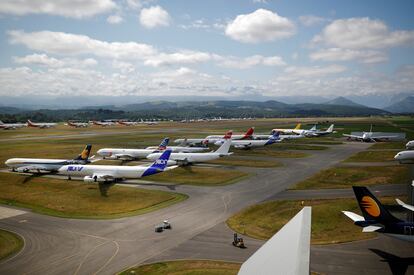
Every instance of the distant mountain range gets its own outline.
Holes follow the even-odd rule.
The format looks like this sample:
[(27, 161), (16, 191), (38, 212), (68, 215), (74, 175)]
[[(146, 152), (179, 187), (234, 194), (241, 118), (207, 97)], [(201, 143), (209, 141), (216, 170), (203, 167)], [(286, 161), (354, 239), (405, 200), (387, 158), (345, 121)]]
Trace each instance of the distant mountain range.
[(312, 103), (294, 104), (288, 104), (272, 100), (262, 102), (256, 101), (229, 101), (225, 100), (203, 101), (185, 101), (181, 102), (161, 101), (154, 101), (120, 106), (108, 105), (98, 107), (94, 106), (78, 109), (48, 110), (50, 109), (28, 110), (5, 107), (0, 107), (0, 119), (8, 121), (22, 121), (27, 119), (51, 121), (59, 121), (71, 119), (82, 120), (119, 119), (124, 118), (136, 120), (137, 119), (173, 119), (178, 120), (185, 119), (208, 118), (220, 117), (224, 118), (245, 117), (284, 117), (307, 116), (355, 116), (386, 115), (391, 113), (380, 109), (372, 108), (355, 103), (343, 97), (340, 97), (321, 104)]
[(392, 104), (384, 109), (392, 113), (414, 113), (414, 96), (409, 96), (397, 102)]

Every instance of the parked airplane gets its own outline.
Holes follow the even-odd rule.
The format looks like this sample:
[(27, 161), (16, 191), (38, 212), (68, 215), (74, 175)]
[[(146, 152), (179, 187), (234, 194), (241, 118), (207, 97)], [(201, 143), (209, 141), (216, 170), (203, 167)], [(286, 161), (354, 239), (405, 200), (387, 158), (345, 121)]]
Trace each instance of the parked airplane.
[(98, 150), (97, 153), (99, 155), (104, 159), (115, 160), (126, 160), (128, 161), (142, 159), (146, 158), (149, 154), (156, 152), (158, 152), (158, 149), (163, 147), (164, 139), (159, 146), (155, 149), (134, 149), (112, 148), (103, 148)]
[(408, 241), (414, 241), (414, 223), (401, 220), (392, 215), (380, 202), (366, 187), (357, 186), (353, 186), (354, 192), (363, 216), (347, 211), (342, 211), (345, 215), (354, 221), (354, 224), (363, 228), (362, 232), (379, 232), (398, 239)]
[(58, 124), (56, 123), (34, 123), (30, 120), (27, 121), (27, 125), (28, 127), (45, 128), (49, 128), (54, 127)]
[(209, 143), (213, 143), (213, 145), (216, 141), (224, 139), (230, 139), (232, 136), (232, 130), (228, 131), (227, 131), (224, 136), (217, 136), (220, 138), (214, 138), (216, 139), (211, 138), (214, 136), (209, 136), (205, 138), (194, 138), (186, 139), (188, 138), (181, 139), (177, 139), (173, 142), (178, 143), (179, 143), (183, 146), (184, 145), (190, 146), (194, 146), (202, 144), (202, 145), (206, 145)]
[(95, 125), (104, 127), (111, 126), (115, 125), (115, 123), (111, 121), (93, 121), (94, 126)]
[(3, 129), (8, 130), (12, 130), (20, 128), (25, 127), (28, 125), (24, 123), (3, 123), (1, 120), (0, 122), (0, 128)]
[(296, 130), (300, 130), (301, 126), (301, 123), (298, 123), (295, 128), (291, 129), (276, 128), (271, 131), (280, 132), (284, 134), (294, 134)]
[(408, 150), (406, 151), (402, 151), (396, 154), (394, 158), (396, 160), (403, 164), (407, 164), (414, 163), (414, 150)]
[[(172, 153), (170, 159), (176, 163), (186, 165), (194, 163), (211, 161), (225, 156), (231, 155), (233, 153), (229, 153), (229, 149), (231, 144), (231, 139), (227, 139), (217, 150), (213, 152), (197, 153), (182, 153), (184, 152), (176, 153)], [(152, 153), (147, 156), (148, 159), (153, 160), (159, 157), (162, 153)]]
[(144, 165), (136, 166), (123, 166), (101, 165), (66, 165), (61, 167), (58, 171), (59, 174), (66, 175), (70, 180), (72, 176), (78, 176), (83, 177), (84, 182), (111, 182), (124, 179), (134, 179), (143, 177), (151, 175), (176, 168), (178, 166), (172, 166), (167, 168), (167, 164), (171, 154), (171, 150), (166, 150), (157, 158), (151, 166)]
[(67, 120), (67, 125), (72, 127), (79, 128), (84, 128), (89, 127), (89, 123), (76, 122), (68, 121)]
[(289, 135), (280, 134), (282, 133), (274, 130), (273, 129), (270, 135), (261, 134), (257, 135), (254, 135), (254, 139), (258, 139), (260, 140), (267, 139), (271, 138), (274, 134), (279, 133), (279, 137), (281, 141), (286, 140), (296, 139), (303, 138), (306, 136), (304, 135), (299, 135), (295, 134)]
[(311, 207), (305, 207), (298, 213), (273, 236), (264, 244), (251, 256), (243, 263), (237, 275), (266, 274), (278, 274), (301, 275), (306, 275), (310, 274), (310, 250), (311, 228)]
[(365, 142), (369, 142), (386, 141), (394, 138), (398, 138), (398, 136), (377, 136), (373, 135), (376, 134), (372, 132), (372, 124), (369, 132), (362, 132), (362, 134), (361, 136), (349, 134), (344, 134), (342, 135), (349, 138), (347, 139), (355, 139), (359, 141)]
[[(262, 147), (276, 143), (282, 141), (279, 136), (279, 132), (278, 132), (271, 136), (270, 136), (268, 140), (232, 140), (231, 142), (231, 146), (238, 149), (245, 149), (245, 150), (258, 147)], [(215, 143), (216, 147), (221, 145), (225, 142), (224, 140), (220, 140)]]
[(168, 136), (167, 138), (164, 138), (164, 139), (158, 147), (153, 146), (145, 148), (148, 149), (156, 150), (160, 151), (167, 150), (172, 150), (173, 153), (178, 152), (188, 152), (186, 153), (193, 152), (202, 152), (209, 149), (208, 147), (198, 147), (178, 146), (168, 146), (169, 140)]
[(331, 124), (329, 128), (328, 129), (324, 131), (322, 130), (317, 130), (316, 128), (316, 124), (314, 127), (309, 130), (303, 130), (303, 132), (301, 134), (305, 135), (307, 137), (316, 137), (328, 135), (333, 133), (337, 133), (334, 130), (334, 124)]
[(140, 122), (129, 121), (121, 120), (120, 120), (116, 122), (118, 123), (118, 124), (126, 126), (135, 126), (140, 124)]
[(254, 127), (250, 127), (245, 134), (239, 135), (233, 135), (232, 130), (228, 131), (224, 136), (218, 135), (211, 135), (204, 138), (186, 139), (188, 138), (181, 139), (177, 139), (173, 142), (177, 143), (184, 144), (184, 142), (188, 145), (193, 145), (191, 146), (202, 144), (206, 145), (207, 144), (213, 144), (217, 142), (217, 141), (224, 140), (230, 138), (233, 140), (248, 140), (253, 139), (254, 129)]
[(406, 149), (410, 150), (413, 149), (414, 149), (414, 140), (410, 141), (406, 144)]
[(70, 160), (66, 159), (45, 159), (23, 158), (16, 158), (8, 159), (5, 163), (8, 167), (12, 168), (12, 172), (26, 172), (35, 171), (39, 174), (41, 171), (52, 172), (56, 172), (61, 167), (68, 164), (85, 164), (91, 162), (88, 160), (92, 146), (87, 144), (83, 151), (75, 158)]

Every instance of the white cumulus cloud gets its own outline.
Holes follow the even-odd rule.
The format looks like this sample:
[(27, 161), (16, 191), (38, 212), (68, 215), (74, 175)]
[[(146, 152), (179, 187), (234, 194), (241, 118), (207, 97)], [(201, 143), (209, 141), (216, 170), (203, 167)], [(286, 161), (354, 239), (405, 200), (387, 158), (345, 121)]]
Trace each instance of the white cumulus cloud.
[(329, 48), (327, 49), (322, 49), (318, 51), (311, 53), (310, 56), (311, 60), (332, 61), (348, 61), (355, 60), (361, 63), (366, 63), (366, 64), (383, 62), (388, 60), (387, 55), (383, 52), (375, 50), (356, 50), (337, 48)]
[(140, 23), (146, 28), (151, 29), (158, 27), (167, 26), (169, 25), (171, 20), (170, 16), (166, 10), (159, 6), (152, 6), (154, 7), (145, 8), (141, 10), (139, 18)]
[(235, 40), (245, 43), (256, 43), (276, 40), (291, 37), (295, 32), (295, 25), (287, 18), (280, 16), (276, 13), (265, 9), (259, 9), (252, 13), (239, 15), (232, 21), (228, 24), (225, 30), (226, 35)]
[(108, 12), (116, 8), (117, 6), (114, 1), (110, 0), (2, 0), (0, 3), (0, 14), (8, 14), (21, 16), (31, 14), (44, 14), (55, 15), (74, 18), (84, 18)]
[(115, 14), (116, 15), (111, 15), (107, 18), (107, 22), (111, 24), (119, 24), (123, 22), (123, 20), (122, 16)]
[(226, 57), (216, 56), (215, 58), (219, 61), (219, 65), (223, 67), (237, 69), (246, 69), (250, 68), (254, 66), (262, 65), (269, 66), (282, 66), (286, 65), (282, 58), (278, 56), (274, 56), (266, 57), (259, 55), (254, 55), (244, 58), (230, 57)]
[(414, 44), (414, 31), (407, 31), (403, 30), (391, 31), (383, 21), (370, 19), (370, 18), (365, 17), (363, 18), (352, 18), (335, 20), (324, 28), (322, 32), (313, 38), (313, 43), (321, 43), (332, 47), (352, 49), (375, 49), (388, 48), (410, 44)]

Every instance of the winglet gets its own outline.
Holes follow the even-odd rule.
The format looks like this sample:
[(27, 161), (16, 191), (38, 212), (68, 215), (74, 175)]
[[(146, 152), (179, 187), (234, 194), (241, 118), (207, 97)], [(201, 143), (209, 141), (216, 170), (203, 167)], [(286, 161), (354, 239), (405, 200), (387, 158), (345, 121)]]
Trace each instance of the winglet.
[(397, 198), (396, 197), (396, 202), (401, 206), (411, 211), (414, 211), (414, 206), (407, 204)]

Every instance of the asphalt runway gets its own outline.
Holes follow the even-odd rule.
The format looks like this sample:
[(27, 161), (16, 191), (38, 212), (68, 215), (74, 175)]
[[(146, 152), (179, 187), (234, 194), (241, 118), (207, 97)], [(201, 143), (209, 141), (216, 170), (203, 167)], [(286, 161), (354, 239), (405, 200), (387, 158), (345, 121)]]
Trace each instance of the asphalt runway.
[[(199, 245), (191, 245), (191, 241), (207, 236), (211, 243), (230, 245), (227, 241), (229, 230), (223, 223), (227, 218), (245, 207), (271, 198), (298, 182), (325, 168), (336, 165), (342, 160), (370, 146), (370, 144), (358, 143), (346, 143), (332, 146), (330, 150), (311, 152), (312, 156), (299, 159), (283, 159), (284, 167), (255, 169), (255, 175), (232, 185), (217, 187), (202, 187), (183, 185), (174, 185), (174, 191), (190, 195), (188, 200), (154, 212), (138, 216), (111, 220), (90, 220), (57, 218), (28, 212), (0, 220), (0, 227), (17, 233), (25, 239), (25, 247), (18, 255), (0, 263), (0, 274), (113, 274), (127, 268), (147, 262), (152, 262), (169, 252), (172, 259), (176, 259), (183, 255), (193, 254), (203, 258), (220, 258), (235, 254), (233, 247), (224, 250), (205, 247), (206, 254)], [(251, 240), (246, 251), (240, 251), (237, 261), (243, 261), (260, 246), (261, 241)], [(154, 232), (154, 226), (169, 218), (174, 228), (158, 234)], [(143, 182), (139, 187), (172, 191), (168, 184)], [(180, 247), (186, 247), (188, 254), (176, 251)], [(340, 264), (333, 264), (332, 270)], [(311, 259), (317, 263), (319, 258)], [(230, 233), (229, 240), (233, 237)]]

